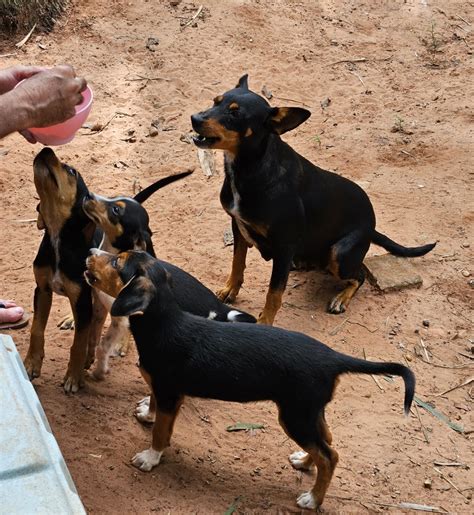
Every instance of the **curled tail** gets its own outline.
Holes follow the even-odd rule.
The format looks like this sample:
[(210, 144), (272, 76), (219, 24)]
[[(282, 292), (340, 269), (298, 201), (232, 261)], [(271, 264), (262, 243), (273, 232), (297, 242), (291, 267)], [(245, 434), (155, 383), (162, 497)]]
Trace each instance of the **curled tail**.
[(194, 170), (188, 170), (188, 171), (166, 177), (157, 181), (135, 195), (134, 200), (141, 204), (145, 201), (155, 192), (165, 186), (183, 178), (193, 173)]
[(373, 243), (382, 247), (392, 254), (396, 256), (405, 257), (416, 257), (425, 255), (435, 247), (437, 243), (433, 243), (417, 247), (405, 247), (395, 242), (386, 236), (374, 230), (372, 238)]
[(408, 415), (414, 396), (416, 382), (414, 373), (407, 367), (399, 363), (387, 362), (373, 362), (347, 356), (345, 354), (341, 368), (341, 373), (355, 373), (374, 374), (378, 375), (383, 374), (388, 374), (402, 377), (405, 385), (405, 389), (404, 410), (406, 415)]

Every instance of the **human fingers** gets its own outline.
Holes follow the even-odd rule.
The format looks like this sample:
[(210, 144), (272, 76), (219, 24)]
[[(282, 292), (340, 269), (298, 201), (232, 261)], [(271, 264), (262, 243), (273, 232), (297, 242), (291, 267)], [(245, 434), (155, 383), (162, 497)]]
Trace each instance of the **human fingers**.
[(78, 89), (79, 92), (83, 92), (86, 89), (87, 85), (87, 81), (82, 77), (77, 77), (74, 79), (77, 85)]
[(69, 65), (58, 65), (51, 69), (53, 70), (50, 71), (56, 72), (62, 76), (68, 78), (75, 78), (76, 74), (73, 67)]

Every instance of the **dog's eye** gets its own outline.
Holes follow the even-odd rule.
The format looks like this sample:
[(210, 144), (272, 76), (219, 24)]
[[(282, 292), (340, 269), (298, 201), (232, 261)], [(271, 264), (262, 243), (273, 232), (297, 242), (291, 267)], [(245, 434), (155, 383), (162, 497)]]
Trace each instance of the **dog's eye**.
[(232, 117), (234, 118), (238, 118), (240, 113), (239, 114), (239, 109), (231, 109), (229, 112)]
[(116, 205), (115, 204), (112, 208), (112, 212), (113, 214), (118, 216), (120, 213), (120, 207)]
[(69, 174), (73, 176), (76, 176), (76, 170), (75, 170), (72, 168), (68, 166), (65, 166), (65, 168), (68, 173)]
[(112, 258), (111, 262), (111, 266), (115, 269), (117, 269), (118, 262), (118, 258), (117, 257), (113, 257), (115, 258)]

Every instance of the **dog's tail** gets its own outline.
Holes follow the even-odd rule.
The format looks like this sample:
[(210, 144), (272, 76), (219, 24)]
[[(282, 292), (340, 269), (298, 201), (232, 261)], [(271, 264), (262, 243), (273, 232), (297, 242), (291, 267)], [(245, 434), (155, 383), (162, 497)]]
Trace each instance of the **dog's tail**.
[(166, 177), (157, 181), (135, 195), (134, 200), (141, 204), (145, 201), (154, 193), (158, 190), (165, 186), (183, 178), (186, 177), (194, 172), (194, 170), (188, 170), (188, 171)]
[(374, 230), (372, 238), (373, 243), (382, 247), (392, 254), (396, 256), (405, 257), (415, 257), (422, 256), (426, 254), (432, 250), (436, 245), (436, 243), (433, 243), (417, 247), (405, 247), (395, 242), (386, 236)]
[(257, 321), (255, 317), (245, 312), (240, 311), (232, 309), (227, 312), (227, 321), (230, 322), (235, 322), (256, 323)]
[(402, 377), (405, 385), (405, 389), (404, 410), (406, 415), (408, 415), (414, 396), (416, 382), (414, 373), (407, 367), (399, 363), (387, 362), (374, 362), (343, 355), (340, 365), (340, 373), (353, 373), (374, 374), (378, 375), (385, 374), (400, 376)]

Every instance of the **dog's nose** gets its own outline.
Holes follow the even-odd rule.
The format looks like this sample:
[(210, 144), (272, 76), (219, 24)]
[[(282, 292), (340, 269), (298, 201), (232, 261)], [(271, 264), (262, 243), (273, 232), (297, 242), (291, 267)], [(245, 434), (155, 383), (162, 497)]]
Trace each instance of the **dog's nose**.
[(191, 120), (193, 128), (197, 128), (201, 125), (204, 120), (204, 119), (201, 113), (199, 113), (191, 116)]

